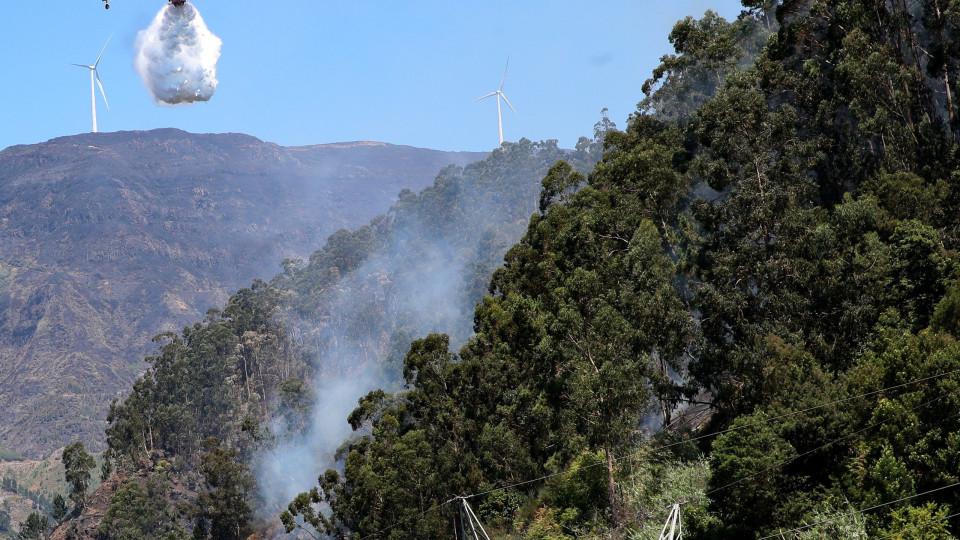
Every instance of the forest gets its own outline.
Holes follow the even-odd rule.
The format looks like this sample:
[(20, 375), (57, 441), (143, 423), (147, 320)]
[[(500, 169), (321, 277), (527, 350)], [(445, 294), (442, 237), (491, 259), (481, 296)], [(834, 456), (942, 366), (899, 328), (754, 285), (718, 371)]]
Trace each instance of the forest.
[[(621, 131), (605, 116), (573, 152), (561, 151), (553, 141), (506, 143), (483, 162), (445, 170), (422, 193), (403, 192), (389, 213), (354, 231), (340, 231), (306, 261), (284, 260), (282, 274), (237, 292), (225, 306), (181, 333), (158, 335), (158, 351), (127, 397), (111, 406), (104, 474), (118, 487), (96, 532), (102, 538), (233, 538), (289, 532), (305, 538), (463, 538), (467, 504), (492, 538), (657, 538), (673, 509), (679, 510), (685, 539), (950, 538), (960, 533), (960, 267), (960, 122), (954, 102), (960, 65), (960, 1), (744, 0), (742, 15), (729, 22), (711, 12), (679, 21), (668, 36), (674, 47), (638, 93), (638, 108)], [(318, 428), (314, 412), (323, 384), (372, 372), (377, 383), (343, 419), (353, 430), (311, 488), (276, 506), (254, 474), (262, 457)], [(440, 282), (440, 275), (452, 284), (415, 301), (408, 299), (407, 282)], [(87, 494), (75, 497), (75, 519)], [(70, 518), (59, 529), (69, 538)]]

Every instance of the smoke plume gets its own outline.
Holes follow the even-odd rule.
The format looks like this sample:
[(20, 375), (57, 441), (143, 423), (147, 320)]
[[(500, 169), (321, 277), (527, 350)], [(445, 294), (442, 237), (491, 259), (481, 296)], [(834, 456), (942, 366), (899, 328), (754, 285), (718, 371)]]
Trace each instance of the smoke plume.
[(188, 2), (178, 6), (169, 3), (159, 12), (148, 28), (138, 33), (136, 44), (135, 68), (157, 104), (187, 104), (199, 101), (208, 101), (213, 95), (218, 84), (216, 76), (216, 64), (220, 56), (222, 41), (210, 32), (196, 8)]
[[(413, 340), (434, 332), (447, 333), (455, 352), (473, 332), (472, 316), (475, 305), (487, 291), (490, 276), (508, 247), (521, 238), (529, 216), (535, 211), (542, 178), (552, 164), (563, 157), (586, 172), (601, 155), (602, 143), (574, 152), (561, 151), (554, 140), (535, 144), (525, 139), (499, 148), (487, 159), (462, 168), (449, 167), (440, 172), (433, 185), (417, 194), (402, 192), (388, 219), (371, 228), (386, 230), (364, 262), (319, 293), (310, 288), (303, 293), (322, 295), (314, 312), (284, 316), (283, 323), (316, 353), (315, 400), (312, 418), (302, 432), (290, 432), (279, 418), (270, 428), (278, 437), (277, 444), (260, 455), (254, 466), (266, 514), (275, 516), (298, 494), (316, 485), (318, 475), (328, 468), (342, 468), (344, 441), (370, 431), (355, 433), (345, 419), (363, 395), (379, 387), (389, 392), (403, 391), (403, 360)], [(318, 255), (312, 265), (334, 264)]]

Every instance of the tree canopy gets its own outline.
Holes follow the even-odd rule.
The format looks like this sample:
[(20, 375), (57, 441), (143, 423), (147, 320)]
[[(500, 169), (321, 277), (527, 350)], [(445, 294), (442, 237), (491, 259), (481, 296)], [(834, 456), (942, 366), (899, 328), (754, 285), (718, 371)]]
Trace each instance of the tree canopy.
[[(799, 538), (896, 536), (949, 538), (960, 530), (951, 517), (958, 509), (960, 338), (958, 130), (954, 100), (960, 64), (960, 4), (949, 0), (912, 2), (819, 1), (747, 2), (734, 22), (710, 13), (678, 22), (669, 36), (673, 47), (643, 89), (645, 96), (622, 132), (605, 117), (575, 151), (563, 152), (554, 141), (506, 144), (481, 163), (441, 171), (433, 186), (418, 193), (403, 191), (389, 213), (354, 231), (340, 231), (306, 261), (284, 260), (282, 274), (236, 293), (225, 307), (180, 334), (163, 334), (159, 352), (128, 398), (110, 408), (110, 452), (128, 464), (157, 451), (189, 456), (208, 484), (195, 534), (237, 536), (245, 530), (250, 490), (241, 462), (285, 434), (308, 428), (312, 384), (332, 374), (377, 370), (388, 384), (363, 396), (346, 420), (356, 433), (337, 451), (343, 466), (320, 474), (315, 487), (292, 500), (280, 518), (287, 532), (396, 538), (445, 538), (459, 528), (456, 502), (465, 496), (492, 531), (535, 538), (646, 535), (666, 519), (665, 507), (683, 499), (684, 530), (690, 538), (759, 538), (781, 533)], [(346, 350), (361, 362), (335, 364)]]

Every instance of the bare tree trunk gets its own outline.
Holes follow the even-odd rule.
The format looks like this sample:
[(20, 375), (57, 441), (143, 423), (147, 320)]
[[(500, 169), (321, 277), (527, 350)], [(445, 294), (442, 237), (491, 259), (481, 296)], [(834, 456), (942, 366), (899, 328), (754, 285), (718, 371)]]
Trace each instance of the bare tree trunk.
[[(944, 82), (946, 94), (948, 113), (951, 131), (953, 131), (954, 112), (952, 102), (952, 95), (950, 86), (949, 73), (950, 65), (948, 59), (944, 66)], [(941, 19), (941, 12), (939, 6), (939, 0), (934, 0), (934, 5), (935, 11), (938, 21), (938, 32), (941, 45), (945, 40), (943, 33), (943, 27)]]
[(154, 449), (154, 443), (152, 429), (152, 418), (151, 420), (148, 424), (149, 444), (150, 451), (151, 453)]
[(606, 456), (608, 479), (608, 493), (611, 511), (611, 520), (615, 526), (619, 523), (619, 518), (616, 501), (613, 462), (608, 436), (605, 440), (604, 448)]
[(951, 131), (954, 120), (954, 113), (953, 109), (952, 100), (949, 77), (948, 66), (945, 66), (944, 79), (944, 83), (946, 91), (946, 95), (948, 112), (949, 121), (951, 126)]
[(250, 377), (248, 367), (248, 359), (246, 354), (241, 351), (243, 358), (244, 377), (247, 396), (247, 400), (249, 403), (251, 396), (250, 384), (249, 379)]
[(267, 415), (266, 408), (266, 401), (267, 397), (261, 359), (258, 353), (256, 358), (258, 370), (260, 377), (262, 398), (261, 401), (261, 410), (264, 417), (268, 416)]

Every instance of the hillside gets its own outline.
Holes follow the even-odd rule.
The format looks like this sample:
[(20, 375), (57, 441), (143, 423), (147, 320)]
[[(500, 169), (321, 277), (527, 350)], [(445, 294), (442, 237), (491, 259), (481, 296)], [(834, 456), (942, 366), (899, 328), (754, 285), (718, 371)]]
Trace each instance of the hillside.
[[(54, 497), (58, 494), (65, 495), (68, 491), (68, 485), (65, 479), (63, 462), (61, 458), (62, 449), (58, 449), (44, 460), (0, 461), (0, 524), (7, 518), (13, 526), (26, 521), (30, 513), (39, 507), (48, 512), (52, 509)], [(0, 538), (16, 538), (15, 527), (6, 531), (0, 526)], [(91, 480), (91, 489), (97, 489), (100, 484), (99, 477), (94, 476)]]
[(170, 130), (90, 134), (55, 139), (42, 144), (9, 147), (0, 153), (0, 444), (30, 457), (40, 457), (69, 442), (82, 439), (90, 449), (102, 448), (107, 404), (142, 372), (144, 355), (154, 347), (150, 338), (161, 331), (176, 330), (203, 317), (209, 307), (223, 304), (229, 293), (257, 278), (273, 275), (281, 258), (305, 256), (337, 229), (356, 227), (389, 206), (401, 189), (427, 186), (442, 167), (475, 161), (486, 154), (443, 152), (368, 142), (285, 148), (241, 134), (194, 134)]
[(622, 132), (604, 118), (574, 152), (559, 152), (554, 141), (506, 143), (481, 162), (445, 169), (421, 192), (403, 191), (389, 212), (352, 231), (339, 231), (305, 261), (284, 260), (282, 274), (235, 292), (222, 307), (179, 333), (168, 333), (126, 399), (110, 406), (106, 460), (121, 478), (156, 479), (93, 493), (98, 506), (77, 522), (86, 538), (275, 538), (280, 530), (316, 538), (460, 538), (476, 536), (479, 523), (497, 539), (658, 538), (669, 520), (690, 540), (921, 538), (951, 540), (960, 533), (960, 228), (960, 124), (954, 99), (960, 78), (960, 5), (953, 3), (744, 1), (741, 16), (729, 22), (712, 12), (678, 21), (669, 36), (674, 48), (643, 87), (644, 98)]
[[(468, 315), (482, 298), (491, 275), (508, 246), (518, 239), (536, 206), (542, 178), (556, 161), (565, 158), (578, 170), (589, 170), (602, 153), (601, 142), (584, 138), (572, 153), (558, 148), (555, 141), (505, 143), (482, 161), (442, 170), (432, 185), (418, 191), (403, 190), (389, 212), (352, 231), (339, 231), (305, 261), (283, 261), (283, 271), (268, 282), (260, 281), (238, 291), (221, 307), (181, 332), (165, 335), (147, 370), (124, 400), (110, 407), (107, 457), (122, 474), (152, 475), (146, 463), (166, 459), (175, 464), (166, 485), (191, 481), (200, 486), (193, 511), (185, 512), (171, 501), (157, 500), (157, 508), (132, 525), (148, 537), (168, 531), (188, 531), (201, 521), (218, 530), (229, 520), (232, 534), (247, 528), (243, 499), (256, 504), (257, 530), (279, 532), (278, 514), (299, 490), (307, 489), (320, 472), (337, 461), (338, 448), (351, 432), (346, 416), (364, 394), (378, 387), (401, 388), (403, 375), (402, 358), (416, 334), (447, 330), (458, 343), (469, 337)], [(110, 534), (120, 534), (125, 525), (100, 524), (103, 511), (90, 510), (76, 525), (87, 532), (102, 526)], [(242, 482), (225, 489), (204, 465), (213, 457)], [(119, 512), (130, 506), (121, 494), (111, 495), (110, 510)], [(217, 491), (216, 500), (233, 500), (229, 509), (211, 502), (209, 494)], [(235, 497), (239, 489), (250, 497)]]
[[(960, 123), (954, 98), (960, 73), (960, 13), (957, 2), (883, 3), (860, 1), (744, 1), (741, 17), (729, 22), (711, 12), (677, 22), (669, 37), (675, 48), (644, 86), (645, 97), (623, 131), (606, 134), (603, 160), (585, 177), (558, 163), (544, 176), (540, 204), (521, 239), (507, 251), (472, 319), (473, 335), (461, 347), (446, 334), (418, 334), (401, 363), (406, 386), (370, 392), (347, 417), (356, 434), (339, 452), (343, 464), (326, 471), (280, 515), (287, 530), (334, 537), (419, 538), (469, 537), (478, 520), (495, 538), (658, 538), (668, 518), (682, 521), (684, 539), (925, 538), (947, 540), (960, 537), (960, 394), (960, 188)], [(682, 413), (690, 405), (705, 407), (708, 421), (688, 422)]]

